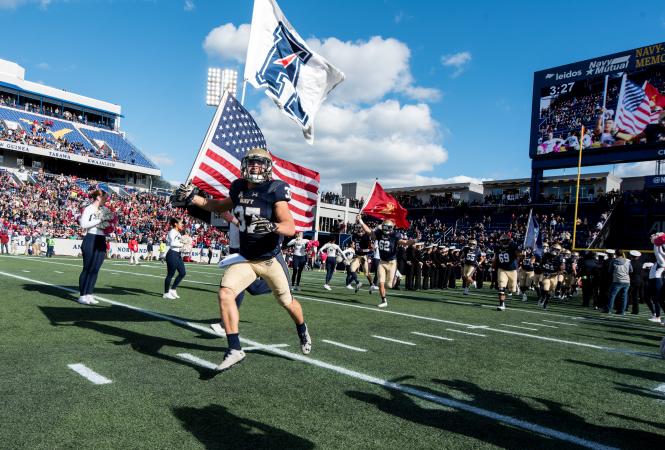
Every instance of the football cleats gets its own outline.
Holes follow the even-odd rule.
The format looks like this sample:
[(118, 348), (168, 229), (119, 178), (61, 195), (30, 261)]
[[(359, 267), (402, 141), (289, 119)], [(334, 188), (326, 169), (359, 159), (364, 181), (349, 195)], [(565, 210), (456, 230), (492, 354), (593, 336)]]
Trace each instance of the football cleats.
[(273, 162), (269, 152), (263, 148), (255, 148), (248, 151), (241, 161), (241, 175), (246, 180), (253, 183), (260, 184), (272, 180), (272, 174)]
[(499, 238), (499, 242), (502, 247), (507, 247), (510, 243), (511, 240), (509, 236), (505, 233), (503, 233)]
[(393, 231), (395, 227), (395, 224), (393, 220), (389, 219), (387, 219), (382, 223), (381, 227), (383, 232), (389, 233)]

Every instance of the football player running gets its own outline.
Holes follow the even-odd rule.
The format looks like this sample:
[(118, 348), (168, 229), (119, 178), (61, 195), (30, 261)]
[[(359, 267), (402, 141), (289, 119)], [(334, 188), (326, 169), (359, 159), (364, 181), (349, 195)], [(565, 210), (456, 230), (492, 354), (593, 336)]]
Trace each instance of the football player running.
[(397, 267), (396, 257), (398, 245), (402, 244), (409, 245), (414, 244), (416, 240), (410, 239), (403, 239), (402, 234), (395, 230), (395, 224), (391, 219), (384, 220), (381, 226), (372, 230), (363, 222), (361, 217), (358, 215), (358, 223), (362, 226), (366, 233), (370, 234), (377, 243), (379, 252), (380, 260), (377, 270), (377, 276), (379, 287), (379, 291), (381, 298), (381, 302), (377, 307), (384, 308), (388, 306), (386, 295), (386, 280), (392, 285), (394, 280)]
[(499, 245), (496, 250), (493, 263), (493, 267), (498, 270), (497, 275), (499, 305), (496, 310), (502, 311), (505, 310), (506, 288), (511, 294), (517, 290), (517, 270), (520, 254), (518, 246), (508, 235), (504, 233), (499, 238)]
[(550, 252), (544, 255), (542, 261), (542, 268), (541, 297), (539, 300), (539, 305), (546, 309), (550, 300), (554, 294), (558, 283), (559, 274), (564, 271), (564, 263), (560, 256), (561, 248), (560, 244), (555, 244), (550, 248)]
[(466, 247), (462, 250), (461, 258), (463, 261), (463, 273), (464, 289), (463, 294), (468, 296), (470, 286), (474, 283), (473, 276), (479, 265), (483, 262), (485, 258), (482, 254), (475, 239), (471, 239)]
[(291, 294), (289, 283), (280, 249), (283, 236), (292, 236), (296, 233), (295, 224), (287, 203), (290, 199), (290, 187), (282, 181), (272, 179), (272, 158), (265, 148), (255, 148), (248, 151), (241, 161), (241, 178), (234, 180), (229, 189), (229, 196), (224, 199), (209, 199), (195, 194), (195, 187), (191, 184), (181, 185), (172, 198), (173, 206), (195, 206), (211, 212), (222, 212), (231, 210), (239, 222), (240, 242), (239, 254), (246, 260), (230, 265), (226, 270), (222, 278), (218, 295), (221, 316), (229, 346), (217, 370), (227, 370), (245, 358), (239, 339), (239, 314), (235, 299), (238, 294), (242, 292), (259, 276), (266, 281), (278, 302), (286, 309), (296, 326), (302, 353), (309, 354), (311, 350), (311, 339), (305, 322), (301, 305)]

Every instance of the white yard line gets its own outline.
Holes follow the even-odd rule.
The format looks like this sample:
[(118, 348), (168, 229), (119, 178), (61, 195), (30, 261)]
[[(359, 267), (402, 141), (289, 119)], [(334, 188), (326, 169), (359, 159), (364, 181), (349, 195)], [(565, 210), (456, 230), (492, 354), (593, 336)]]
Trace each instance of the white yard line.
[(573, 324), (561, 322), (546, 320), (542, 320), (542, 322), (551, 323), (560, 324), (558, 325), (574, 326), (576, 327), (580, 325), (574, 324)]
[(525, 327), (513, 325), (505, 324), (500, 324), (503, 326), (514, 328), (527, 330), (532, 331), (538, 331), (538, 329), (534, 328)]
[(372, 337), (383, 340), (402, 344), (406, 345), (415, 346), (416, 344), (411, 342), (405, 341), (400, 340), (383, 336), (377, 335), (371, 335)]
[(97, 373), (81, 363), (77, 363), (75, 364), (68, 364), (68, 367), (75, 372), (87, 379), (94, 384), (100, 385), (112, 383), (113, 381)]
[(274, 344), (255, 346), (247, 347), (243, 347), (242, 350), (246, 352), (255, 351), (264, 351), (269, 348), (284, 348), (289, 346), (289, 344)]
[[(411, 395), (444, 406), (463, 411), (535, 433), (596, 450), (614, 450), (616, 448), (550, 428), (474, 406), (464, 402), (431, 393), (376, 377), (309, 357), (276, 348), (272, 348), (242, 337), (240, 341), (250, 345), (263, 347), (268, 352), (290, 359), (313, 365), (320, 368), (396, 391)], [(99, 300), (159, 318), (216, 336), (218, 336), (210, 327), (185, 321), (181, 319), (96, 296)], [(65, 287), (0, 271), (0, 275), (56, 288), (69, 292), (76, 292), (73, 290)]]
[(494, 328), (488, 328), (489, 331), (493, 331), (502, 333), (509, 334), (543, 340), (552, 342), (556, 342), (565, 344), (598, 349), (603, 350), (616, 351), (616, 349), (590, 344), (572, 341), (558, 339), (524, 333)]
[(335, 346), (351, 350), (359, 352), (367, 352), (367, 350), (362, 348), (352, 346), (334, 341), (329, 340), (325, 339), (322, 339), (321, 341)]
[(64, 272), (60, 271), (54, 270), (55, 273), (60, 274), (64, 274)]
[(415, 335), (432, 338), (441, 340), (450, 341), (454, 341), (454, 339), (441, 336), (433, 335), (428, 334), (419, 332), (412, 332), (410, 333)]
[(218, 364), (213, 363), (195, 356), (188, 353), (180, 353), (176, 355), (181, 359), (191, 362), (201, 367), (211, 370), (216, 370)]
[(477, 333), (470, 332), (459, 330), (451, 329), (447, 328), (446, 330), (452, 332), (453, 332), (470, 335), (482, 337), (486, 337), (486, 335)]
[(521, 323), (528, 325), (536, 326), (541, 327), (552, 328), (557, 329), (560, 327), (549, 325), (541, 324), (537, 323), (533, 323), (527, 322), (522, 321)]

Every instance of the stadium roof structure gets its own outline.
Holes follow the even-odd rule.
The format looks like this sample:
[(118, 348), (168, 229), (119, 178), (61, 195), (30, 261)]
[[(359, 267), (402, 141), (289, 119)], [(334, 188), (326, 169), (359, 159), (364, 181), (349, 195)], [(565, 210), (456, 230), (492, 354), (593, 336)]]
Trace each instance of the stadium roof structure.
[(0, 59), (0, 86), (11, 89), (30, 95), (41, 97), (45, 97), (60, 103), (64, 102), (73, 105), (111, 115), (122, 117), (121, 106), (119, 105), (74, 93), (61, 89), (48, 86), (38, 83), (25, 80), (25, 69), (19, 65), (13, 62)]
[(483, 189), (481, 184), (468, 182), (464, 183), (451, 183), (435, 185), (414, 186), (408, 187), (402, 187), (386, 188), (385, 191), (390, 193), (405, 194), (413, 194), (427, 192), (425, 193), (447, 192), (454, 191), (467, 190), (475, 192), (482, 193)]
[[(528, 178), (518, 178), (514, 179), (494, 180), (483, 181), (483, 186), (488, 187), (504, 187), (512, 185), (529, 185), (531, 180)], [(601, 172), (599, 173), (581, 174), (581, 180), (585, 182), (590, 182), (610, 179), (619, 182), (620, 178), (608, 172)], [(575, 182), (577, 178), (577, 174), (572, 174), (570, 175), (560, 175), (544, 177), (542, 182), (546, 184), (551, 184)]]

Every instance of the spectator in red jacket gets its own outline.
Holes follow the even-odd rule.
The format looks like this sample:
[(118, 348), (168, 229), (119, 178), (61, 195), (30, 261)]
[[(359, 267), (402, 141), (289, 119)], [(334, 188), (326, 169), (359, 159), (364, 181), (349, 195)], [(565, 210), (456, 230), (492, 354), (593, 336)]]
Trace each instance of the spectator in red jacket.
[(130, 241), (129, 239), (128, 245), (130, 253), (130, 265), (138, 265), (139, 263), (138, 258), (139, 246), (135, 236), (133, 235), (132, 234)]
[(8, 254), (9, 252), (9, 237), (6, 230), (3, 229), (0, 233), (0, 254)]

